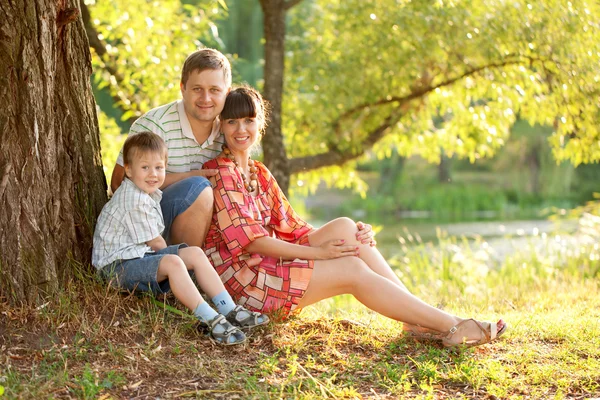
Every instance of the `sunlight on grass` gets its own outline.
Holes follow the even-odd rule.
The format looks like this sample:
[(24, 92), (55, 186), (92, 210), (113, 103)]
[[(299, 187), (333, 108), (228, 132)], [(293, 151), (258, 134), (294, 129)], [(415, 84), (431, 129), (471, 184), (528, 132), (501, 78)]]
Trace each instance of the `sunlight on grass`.
[(511, 326), (501, 340), (482, 347), (453, 352), (434, 343), (419, 343), (402, 336), (402, 324), (374, 314), (349, 296), (339, 296), (303, 310), (299, 315), (252, 333), (247, 347), (223, 348), (212, 343), (196, 331), (194, 321), (171, 296), (153, 301), (146, 296), (121, 295), (100, 284), (82, 265), (73, 266), (77, 272), (65, 290), (37, 309), (16, 309), (0, 302), (0, 339), (0, 382), (5, 398), (44, 398), (55, 397), (98, 398), (163, 397), (222, 398), (294, 399), (347, 398), (592, 398), (600, 392), (600, 314), (598, 245), (582, 241), (578, 248), (549, 237), (544, 253), (529, 247), (498, 262), (493, 256), (493, 249), (481, 239), (467, 240), (447, 236), (440, 232), (436, 243), (426, 243), (407, 236), (398, 242), (398, 253), (391, 258), (392, 267), (414, 293), (449, 312), (489, 320), (504, 318)]

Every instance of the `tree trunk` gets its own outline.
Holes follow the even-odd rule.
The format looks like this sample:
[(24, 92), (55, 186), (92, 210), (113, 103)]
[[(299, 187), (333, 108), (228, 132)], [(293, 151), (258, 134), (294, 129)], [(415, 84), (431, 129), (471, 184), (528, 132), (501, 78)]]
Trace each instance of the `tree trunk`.
[(540, 177), (541, 167), (542, 150), (543, 142), (542, 144), (543, 137), (539, 136), (541, 137), (535, 138), (528, 143), (530, 147), (527, 153), (527, 159), (526, 164), (528, 169), (530, 173), (529, 192), (535, 195), (540, 195), (541, 189)]
[(281, 116), (283, 89), (285, 34), (286, 0), (260, 0), (264, 16), (265, 55), (263, 96), (271, 103), (271, 118), (262, 142), (265, 164), (273, 174), (285, 194), (288, 192), (290, 177), (290, 168), (283, 140), (281, 128)]
[(92, 234), (96, 217), (106, 200), (106, 184), (102, 168), (96, 110), (90, 84), (91, 64), (88, 42), (81, 18), (77, 0), (0, 0), (0, 18), (3, 22), (0, 32), (0, 125), (3, 134), (0, 143), (0, 198), (2, 202), (0, 217), (0, 297), (16, 303), (36, 301), (55, 291), (73, 270), (73, 261), (89, 264)]
[(440, 162), (438, 166), (438, 181), (443, 184), (451, 182), (451, 176), (450, 169), (451, 159), (448, 158), (443, 151), (440, 158)]

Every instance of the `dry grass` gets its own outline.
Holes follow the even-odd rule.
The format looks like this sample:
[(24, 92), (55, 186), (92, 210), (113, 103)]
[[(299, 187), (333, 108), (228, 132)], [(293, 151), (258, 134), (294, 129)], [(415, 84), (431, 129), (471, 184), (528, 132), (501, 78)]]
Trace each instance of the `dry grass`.
[[(512, 326), (501, 342), (455, 353), (434, 344), (417, 343), (402, 336), (400, 324), (371, 313), (346, 295), (307, 309), (301, 315), (253, 332), (246, 346), (220, 347), (196, 332), (194, 320), (171, 298), (164, 299), (164, 306), (146, 297), (127, 296), (110, 290), (90, 276), (78, 274), (63, 291), (41, 306), (15, 309), (0, 300), (0, 393), (0, 397), (12, 399), (81, 398), (87, 399), (154, 398), (373, 398), (377, 399), (406, 398), (508, 398), (523, 399), (556, 398), (588, 399), (600, 396), (600, 302), (597, 262), (583, 269), (584, 261), (574, 258), (551, 271), (538, 257), (523, 274), (522, 259), (504, 264), (500, 269), (482, 278), (480, 273), (468, 277), (469, 263), (463, 271), (454, 261), (445, 261), (425, 272), (426, 260), (415, 266), (423, 277), (415, 280), (411, 287), (428, 301), (442, 302), (445, 308), (459, 314), (490, 319), (501, 316)], [(418, 259), (415, 254), (407, 254), (413, 261)]]

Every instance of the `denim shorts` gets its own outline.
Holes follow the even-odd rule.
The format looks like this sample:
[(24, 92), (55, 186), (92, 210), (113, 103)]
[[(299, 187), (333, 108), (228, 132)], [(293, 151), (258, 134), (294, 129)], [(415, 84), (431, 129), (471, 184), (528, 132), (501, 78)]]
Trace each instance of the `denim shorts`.
[(189, 247), (185, 244), (179, 244), (170, 246), (155, 252), (148, 252), (141, 258), (125, 260), (118, 260), (100, 269), (98, 273), (102, 278), (108, 282), (114, 287), (131, 292), (150, 292), (154, 294), (161, 294), (170, 292), (170, 287), (168, 279), (158, 282), (157, 279), (157, 273), (161, 259), (167, 254), (178, 255), (179, 249)]
[(187, 210), (198, 197), (202, 191), (208, 188), (212, 190), (210, 181), (206, 178), (201, 176), (195, 176), (184, 179), (166, 187), (163, 191), (163, 196), (161, 202), (161, 207), (164, 219), (165, 229), (162, 235), (168, 243), (170, 239), (170, 232), (172, 224), (175, 218)]

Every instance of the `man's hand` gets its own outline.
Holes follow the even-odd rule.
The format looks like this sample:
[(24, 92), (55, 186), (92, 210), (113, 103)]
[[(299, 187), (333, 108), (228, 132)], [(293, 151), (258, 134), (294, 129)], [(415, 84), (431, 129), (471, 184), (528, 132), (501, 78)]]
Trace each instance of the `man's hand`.
[(366, 224), (360, 221), (356, 223), (358, 230), (356, 234), (356, 240), (363, 244), (368, 244), (372, 247), (376, 246), (376, 242), (374, 238), (375, 234), (372, 229), (372, 227), (370, 224)]
[(218, 170), (216, 169), (200, 169), (202, 170), (190, 171), (192, 172), (197, 176), (201, 176), (208, 177), (215, 176), (218, 172)]
[[(188, 172), (180, 173), (172, 173), (166, 174), (166, 177), (161, 189), (163, 189), (172, 184), (189, 177), (196, 176), (202, 176), (207, 178), (213, 176), (214, 176), (218, 173), (218, 169), (203, 169), (199, 170), (193, 170)], [(115, 192), (122, 182), (125, 176), (125, 168), (117, 163), (114, 168), (113, 173), (111, 179), (111, 189), (113, 193)]]

